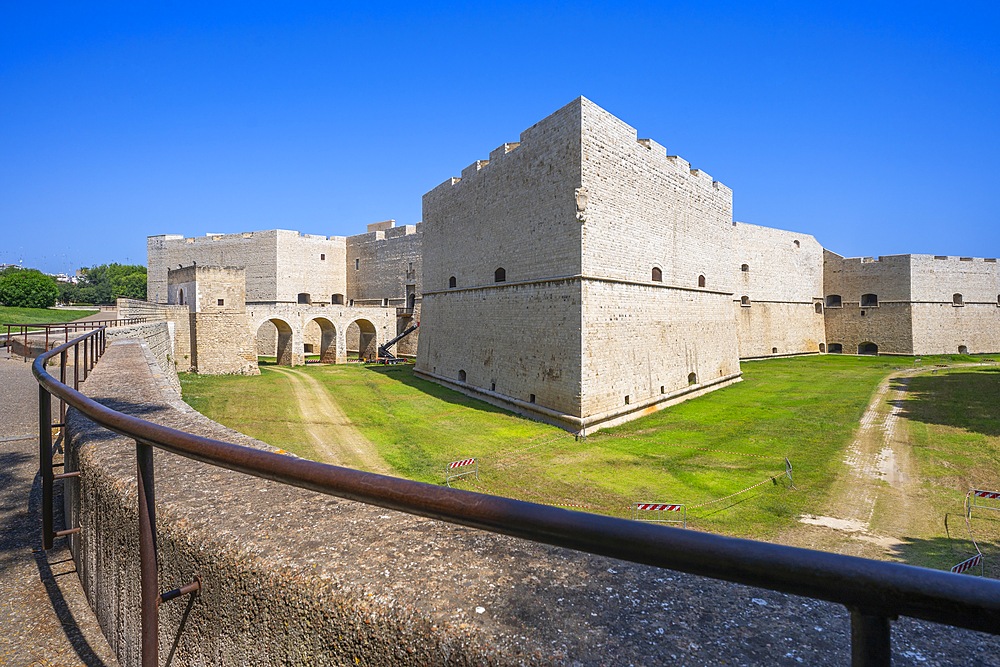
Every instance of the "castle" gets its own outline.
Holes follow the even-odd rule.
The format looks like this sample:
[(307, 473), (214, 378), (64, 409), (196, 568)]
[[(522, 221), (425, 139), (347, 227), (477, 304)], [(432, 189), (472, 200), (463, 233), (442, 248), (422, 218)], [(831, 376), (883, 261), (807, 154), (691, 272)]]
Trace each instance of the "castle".
[(423, 223), (396, 228), (392, 222), (371, 224), (366, 234), (346, 237), (315, 236), (280, 230), (200, 237), (149, 236), (149, 306), (171, 314), (181, 346), (174, 356), (181, 370), (256, 373), (256, 354), (275, 356), (280, 363), (301, 364), (310, 352), (331, 363), (376, 355), (378, 347), (420, 321), (420, 330), (396, 342), (396, 353), (416, 356), (416, 374), (495, 404), (580, 432), (616, 424), (740, 380), (740, 359), (815, 353), (980, 353), (1000, 351), (1000, 272), (995, 259), (914, 255), (847, 259), (823, 248), (813, 236), (732, 221), (732, 191), (585, 98), (578, 98), (522, 133), (518, 143), (506, 143), (423, 196)]

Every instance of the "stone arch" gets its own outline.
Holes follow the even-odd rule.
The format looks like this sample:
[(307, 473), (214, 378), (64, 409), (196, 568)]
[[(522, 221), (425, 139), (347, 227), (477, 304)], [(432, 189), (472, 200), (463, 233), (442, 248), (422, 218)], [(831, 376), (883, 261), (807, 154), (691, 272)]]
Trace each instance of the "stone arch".
[(346, 332), (346, 348), (349, 353), (355, 352), (359, 359), (370, 360), (376, 359), (378, 355), (377, 329), (373, 323), (363, 318), (359, 318), (352, 321), (348, 326)]
[(858, 355), (878, 355), (878, 345), (874, 343), (869, 341), (870, 342), (863, 342), (858, 345)]
[(337, 331), (336, 327), (332, 321), (325, 317), (314, 317), (307, 322), (307, 326), (314, 323), (320, 330), (320, 338), (319, 349), (314, 351), (320, 355), (320, 363), (329, 364), (335, 364), (339, 362), (337, 346)]
[(260, 322), (255, 331), (255, 343), (258, 356), (274, 356), (278, 365), (293, 366), (293, 333), (291, 325), (283, 319), (277, 317), (273, 317)]
[(968, 347), (965, 345), (960, 345), (958, 348), (958, 353), (964, 355), (969, 353)]

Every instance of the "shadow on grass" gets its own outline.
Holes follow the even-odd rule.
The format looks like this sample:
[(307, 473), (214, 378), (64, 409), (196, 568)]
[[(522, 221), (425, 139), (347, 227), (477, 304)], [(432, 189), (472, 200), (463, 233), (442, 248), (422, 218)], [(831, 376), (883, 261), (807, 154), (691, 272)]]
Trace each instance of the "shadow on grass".
[(984, 368), (962, 372), (921, 375), (905, 379), (893, 379), (893, 388), (903, 392), (903, 398), (892, 402), (902, 409), (901, 416), (914, 421), (960, 428), (989, 436), (1000, 437), (1000, 368)]
[[(970, 536), (962, 512), (946, 514), (945, 519), (945, 536), (925, 539), (908, 538), (892, 549), (892, 553), (905, 563), (941, 570), (948, 570), (976, 555), (976, 547)], [(983, 555), (984, 569), (977, 565), (968, 572), (978, 576), (982, 570), (987, 578), (1000, 579), (1000, 529), (1000, 512), (996, 517), (988, 516), (974, 518), (972, 523), (976, 541)]]
[(365, 366), (366, 370), (376, 373), (442, 401), (452, 404), (464, 406), (484, 412), (505, 415), (520, 419), (528, 419), (515, 413), (461, 393), (430, 381), (414, 376), (412, 365), (382, 366)]

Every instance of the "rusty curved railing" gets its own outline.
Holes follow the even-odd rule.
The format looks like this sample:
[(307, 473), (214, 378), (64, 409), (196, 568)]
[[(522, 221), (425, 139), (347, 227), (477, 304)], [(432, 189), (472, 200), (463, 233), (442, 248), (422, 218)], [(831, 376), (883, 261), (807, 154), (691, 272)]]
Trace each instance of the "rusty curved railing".
[[(1000, 635), (1000, 582), (895, 563), (884, 562), (722, 536), (573, 511), (349, 469), (209, 439), (156, 424), (109, 409), (66, 384), (68, 350), (90, 344), (95, 352), (86, 363), (93, 364), (105, 350), (106, 338), (102, 328), (59, 346), (35, 359), (33, 371), (39, 384), (40, 464), (43, 483), (43, 545), (50, 549), (53, 538), (78, 531), (79, 527), (53, 533), (51, 496), (54, 478), (78, 476), (80, 472), (52, 475), (52, 395), (98, 424), (136, 441), (140, 537), (142, 650), (142, 667), (155, 667), (158, 659), (158, 603), (199, 590), (198, 580), (162, 594), (156, 577), (153, 447), (211, 465), (350, 500), (561, 547), (841, 604), (851, 612), (852, 665), (890, 665), (890, 620), (900, 615)], [(58, 354), (60, 361), (60, 381), (46, 372), (46, 363)]]

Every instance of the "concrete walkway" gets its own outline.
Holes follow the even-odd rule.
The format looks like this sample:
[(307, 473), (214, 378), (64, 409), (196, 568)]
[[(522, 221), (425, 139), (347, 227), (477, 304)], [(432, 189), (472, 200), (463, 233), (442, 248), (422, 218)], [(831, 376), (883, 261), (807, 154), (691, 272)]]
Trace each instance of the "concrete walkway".
[[(31, 373), (31, 365), (18, 358), (9, 358), (4, 349), (0, 354), (0, 665), (12, 667), (80, 665), (110, 667), (118, 664), (103, 635), (83, 593), (72, 557), (63, 539), (57, 539), (55, 548), (47, 552), (41, 551), (40, 528), (40, 482), (37, 476), (37, 402), (38, 386)], [(57, 496), (56, 507), (61, 507), (61, 500)], [(56, 482), (57, 493), (62, 484)]]

